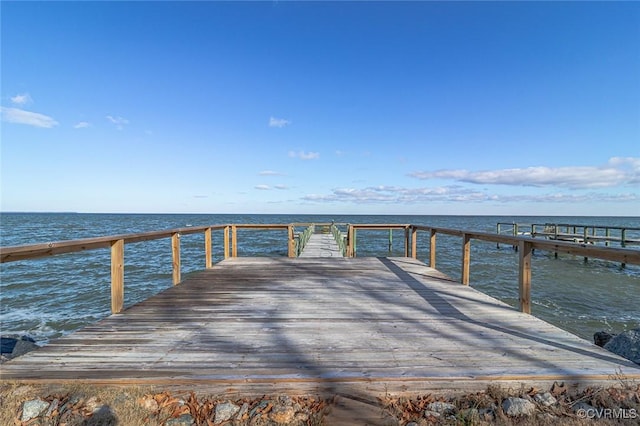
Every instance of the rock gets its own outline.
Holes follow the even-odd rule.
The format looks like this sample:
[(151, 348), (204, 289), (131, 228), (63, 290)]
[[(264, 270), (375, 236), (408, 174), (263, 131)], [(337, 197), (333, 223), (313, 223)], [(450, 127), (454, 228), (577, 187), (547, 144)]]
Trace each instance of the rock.
[(0, 353), (5, 359), (12, 359), (38, 348), (40, 348), (31, 337), (25, 335), (23, 336), (2, 336), (0, 339)]
[(503, 401), (502, 405), (503, 411), (509, 416), (514, 417), (529, 416), (536, 412), (536, 407), (534, 403), (526, 399), (513, 397), (509, 397)]
[(604, 331), (600, 331), (593, 334), (594, 342), (597, 346), (603, 347), (616, 335)]
[(35, 418), (41, 414), (49, 407), (49, 403), (40, 399), (23, 402), (21, 421), (25, 422)]
[(225, 403), (216, 404), (214, 422), (216, 424), (229, 420), (242, 408), (237, 405), (230, 402)]
[(179, 417), (168, 420), (163, 424), (166, 426), (191, 426), (194, 424), (194, 420), (192, 416), (189, 414), (184, 414), (180, 416)]
[(18, 339), (13, 337), (3, 336), (0, 339), (0, 353), (3, 354), (11, 354), (16, 343)]
[(292, 406), (288, 405), (279, 405), (274, 407), (269, 414), (269, 418), (274, 422), (278, 424), (287, 424), (291, 423), (295, 416), (296, 412)]
[(548, 407), (553, 405), (557, 403), (557, 401), (555, 397), (548, 392), (546, 392), (542, 394), (539, 393), (534, 396), (534, 400), (540, 404), (545, 406)]
[(103, 406), (95, 396), (93, 396), (87, 400), (84, 405), (84, 410), (90, 413), (95, 413), (99, 411), (103, 408)]
[(248, 413), (249, 408), (249, 404), (245, 402), (240, 409), (236, 416), (236, 420), (242, 420), (244, 416)]
[(11, 358), (15, 358), (25, 354), (39, 348), (37, 344), (29, 340), (21, 340), (23, 339), (17, 341), (15, 345), (11, 354)]
[(448, 403), (437, 401), (436, 402), (430, 403), (427, 405), (426, 410), (436, 412), (442, 414), (450, 414), (454, 412), (455, 410), (455, 405)]
[(574, 413), (582, 410), (582, 411), (586, 412), (587, 411), (593, 410), (596, 408), (589, 404), (582, 401), (580, 401), (573, 405), (572, 409)]
[(434, 411), (429, 410), (425, 410), (423, 414), (423, 417), (427, 418), (431, 417), (438, 418), (441, 416), (441, 413)]
[(60, 402), (59, 399), (55, 398), (50, 405), (44, 417), (50, 417), (53, 413), (58, 407)]
[(612, 338), (604, 347), (604, 348), (625, 358), (637, 364), (640, 364), (640, 328), (626, 331)]
[(249, 416), (252, 417), (257, 416), (255, 415), (259, 413), (268, 406), (272, 402), (265, 400), (263, 400), (250, 411)]
[(140, 401), (140, 406), (145, 410), (149, 412), (155, 412), (159, 410), (159, 406), (156, 400), (150, 397), (146, 398), (145, 398)]

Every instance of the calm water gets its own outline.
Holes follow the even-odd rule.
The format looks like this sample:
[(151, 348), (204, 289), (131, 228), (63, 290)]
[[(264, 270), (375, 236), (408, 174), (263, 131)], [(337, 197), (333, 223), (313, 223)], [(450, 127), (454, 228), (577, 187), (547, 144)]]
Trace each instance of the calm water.
[[(34, 260), (0, 264), (0, 329), (3, 334), (28, 334), (42, 343), (110, 315), (110, 253), (107, 248)], [(0, 215), (0, 246), (9, 246), (168, 229), (189, 226), (235, 223), (341, 222), (350, 223), (408, 223), (487, 232), (495, 232), (497, 222), (539, 223), (545, 222), (640, 227), (640, 218), (600, 217), (398, 216), (222, 215), (8, 213)], [(628, 265), (625, 269), (616, 264), (594, 260), (584, 263), (583, 258), (564, 255), (555, 260), (553, 254), (537, 251), (533, 257), (532, 314), (590, 340), (595, 331), (606, 330), (617, 332), (640, 326), (640, 267)], [(170, 239), (125, 245), (125, 306), (130, 306), (172, 285)], [(472, 241), (471, 286), (517, 307), (517, 253), (505, 246), (497, 250), (495, 243)], [(239, 256), (287, 256), (286, 231), (239, 230)], [(460, 279), (461, 238), (438, 234), (437, 268), (456, 279)], [(204, 268), (203, 234), (181, 236), (182, 278)], [(357, 241), (358, 256), (388, 256), (389, 231), (359, 231)], [(428, 258), (428, 235), (419, 232), (418, 251), (421, 261)], [(214, 262), (222, 259), (222, 232), (214, 233)], [(396, 231), (391, 255), (401, 256), (403, 252), (402, 232)]]

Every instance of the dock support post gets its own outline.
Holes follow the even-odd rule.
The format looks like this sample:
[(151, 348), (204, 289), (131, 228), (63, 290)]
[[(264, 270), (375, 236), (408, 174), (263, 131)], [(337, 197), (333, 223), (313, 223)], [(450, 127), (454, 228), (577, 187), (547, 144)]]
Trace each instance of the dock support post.
[(346, 256), (350, 258), (355, 256), (354, 255), (354, 243), (355, 233), (353, 225), (349, 224), (347, 228), (347, 252)]
[(415, 227), (411, 227), (411, 254), (413, 259), (417, 259), (417, 230)]
[(389, 239), (388, 252), (391, 253), (392, 253), (393, 239), (393, 229), (389, 229)]
[(531, 313), (531, 270), (532, 244), (527, 241), (519, 241), (519, 305), (520, 311), (529, 314)]
[(204, 235), (205, 239), (205, 268), (207, 269), (211, 269), (212, 267), (212, 229), (208, 227), (205, 231)]
[(181, 264), (180, 255), (180, 233), (173, 233), (171, 238), (172, 248), (172, 254), (173, 276), (173, 285), (179, 284), (181, 280), (180, 271)]
[(120, 313), (123, 309), (124, 301), (124, 239), (111, 241), (111, 310), (112, 314)]
[(296, 257), (296, 245), (295, 240), (294, 229), (293, 225), (288, 225), (288, 257), (291, 258)]
[(432, 229), (430, 229), (430, 239), (429, 252), (430, 256), (429, 261), (429, 265), (430, 267), (435, 269), (436, 267), (436, 230)]
[(463, 241), (462, 246), (462, 266), (461, 283), (464, 285), (469, 285), (470, 271), (470, 243), (471, 239), (469, 235), (465, 234), (462, 234)]

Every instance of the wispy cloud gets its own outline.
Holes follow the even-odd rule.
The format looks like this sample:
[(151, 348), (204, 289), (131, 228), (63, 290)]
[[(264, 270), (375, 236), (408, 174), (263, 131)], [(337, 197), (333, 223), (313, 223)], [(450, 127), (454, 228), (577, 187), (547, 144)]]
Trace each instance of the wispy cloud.
[(261, 176), (284, 176), (285, 174), (283, 173), (271, 170), (265, 170), (258, 173)]
[(287, 126), (291, 124), (289, 120), (281, 118), (277, 118), (272, 116), (269, 120), (269, 127), (282, 128)]
[(2, 115), (2, 120), (10, 123), (23, 124), (43, 128), (51, 128), (57, 126), (59, 123), (53, 118), (43, 114), (23, 110), (18, 108), (4, 107), (0, 107)]
[(119, 116), (115, 117), (107, 114), (106, 119), (115, 125), (118, 130), (123, 130), (124, 126), (124, 125), (129, 124), (129, 120), (125, 118)]
[(422, 180), (437, 179), (447, 179), (461, 182), (477, 184), (489, 184), (536, 187), (554, 187), (576, 189), (601, 188), (627, 184), (635, 184), (640, 182), (640, 158), (628, 157), (613, 157), (603, 166), (548, 167), (544, 166), (521, 168), (502, 169), (481, 171), (471, 171), (460, 169), (454, 169), (430, 171), (421, 171), (410, 173), (409, 176)]
[(85, 121), (80, 121), (82, 122), (79, 122), (73, 126), (76, 129), (78, 129), (90, 127), (90, 123), (89, 123)]
[(311, 152), (297, 151), (299, 152), (293, 151), (289, 151), (289, 157), (294, 158), (298, 158), (303, 160), (307, 160), (318, 159), (321, 155), (317, 152)]
[(279, 185), (274, 185), (274, 188), (280, 190), (287, 190), (290, 188), (286, 185), (278, 184)]
[(425, 187), (419, 188), (406, 188), (394, 186), (384, 186), (360, 188), (342, 188), (334, 189), (328, 194), (310, 194), (302, 198), (306, 201), (323, 203), (327, 202), (332, 203), (336, 202), (360, 204), (368, 203), (387, 204), (400, 204), (407, 205), (434, 202), (495, 202), (502, 203), (521, 202), (537, 203), (541, 202), (548, 203), (568, 203), (597, 201), (602, 202), (634, 202), (640, 200), (640, 195), (632, 193), (618, 194), (600, 193), (594, 192), (578, 194), (574, 193), (558, 193), (515, 195), (503, 195), (491, 194), (484, 191), (472, 190), (459, 185), (453, 185), (429, 188)]
[(25, 94), (19, 94), (10, 98), (11, 102), (15, 105), (22, 106), (24, 106), (33, 102), (33, 100), (29, 94), (27, 93), (23, 93)]
[(254, 189), (261, 190), (269, 190), (273, 189), (268, 185), (263, 184), (259, 185), (254, 186)]

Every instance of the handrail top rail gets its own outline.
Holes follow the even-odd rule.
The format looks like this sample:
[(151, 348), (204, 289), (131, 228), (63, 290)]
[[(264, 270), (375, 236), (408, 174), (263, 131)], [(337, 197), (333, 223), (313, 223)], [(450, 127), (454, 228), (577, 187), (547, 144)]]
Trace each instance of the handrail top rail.
[[(17, 246), (0, 247), (0, 263), (23, 260), (79, 251), (110, 247), (114, 242), (122, 240), (126, 243), (133, 243), (165, 238), (178, 234), (185, 235), (203, 232), (208, 229), (215, 230), (221, 230), (230, 227), (238, 229), (290, 229), (295, 224), (223, 224), (186, 227), (157, 231), (99, 237)], [(619, 261), (623, 259), (624, 263), (635, 264), (640, 264), (640, 250), (624, 248), (603, 247), (586, 244), (578, 244), (571, 242), (537, 239), (530, 236), (510, 236), (502, 234), (421, 225), (403, 224), (346, 224), (356, 229), (370, 230), (401, 229), (407, 230), (411, 229), (428, 231), (486, 241), (509, 244), (529, 243), (536, 249), (556, 251), (599, 258), (605, 260)]]
[(516, 225), (520, 227), (523, 226), (549, 226), (566, 227), (587, 228), (604, 229), (623, 230), (627, 230), (640, 231), (640, 227), (622, 226), (599, 225), (595, 224), (584, 224), (562, 223), (547, 222), (545, 223), (528, 223), (506, 222), (497, 222), (497, 225)]

